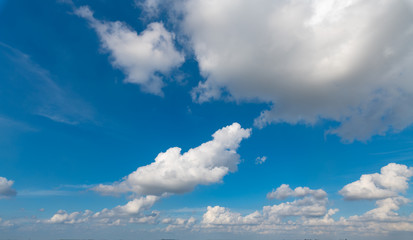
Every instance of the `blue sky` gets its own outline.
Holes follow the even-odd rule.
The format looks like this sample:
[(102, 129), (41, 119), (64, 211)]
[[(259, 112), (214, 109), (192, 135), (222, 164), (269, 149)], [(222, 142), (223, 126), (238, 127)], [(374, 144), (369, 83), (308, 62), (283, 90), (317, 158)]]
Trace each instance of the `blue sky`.
[(389, 1), (278, 1), (160, 1), (156, 0), (136, 1), (14, 1), (0, 0), (0, 239), (55, 239), (59, 238), (132, 239), (286, 239), (307, 238), (330, 239), (409, 239), (413, 231), (413, 215), (411, 181), (413, 174), (412, 144), (413, 56), (413, 4), (411, 0)]

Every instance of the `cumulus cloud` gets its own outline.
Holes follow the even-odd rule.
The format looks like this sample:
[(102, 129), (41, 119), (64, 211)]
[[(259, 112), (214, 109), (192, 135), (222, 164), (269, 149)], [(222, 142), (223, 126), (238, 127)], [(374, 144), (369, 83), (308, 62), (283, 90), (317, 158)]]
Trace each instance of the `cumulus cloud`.
[(362, 223), (380, 232), (393, 231), (413, 231), (413, 215), (409, 216), (400, 216), (398, 212), (401, 206), (405, 205), (411, 201), (403, 196), (409, 186), (409, 181), (413, 174), (413, 168), (404, 165), (393, 163), (391, 163), (386, 166), (382, 167), (380, 173), (368, 174), (362, 175), (360, 179), (345, 186), (340, 192), (346, 199), (353, 200), (376, 200), (377, 207), (361, 215), (357, 215), (349, 217), (350, 222)]
[(368, 174), (362, 175), (360, 179), (343, 187), (340, 191), (340, 194), (344, 196), (347, 199), (352, 200), (367, 199), (374, 200), (381, 199), (398, 196), (400, 193), (404, 193), (408, 188), (408, 182), (413, 175), (413, 168), (405, 165), (398, 164), (394, 163), (391, 163), (381, 169), (381, 173)]
[(314, 190), (307, 187), (298, 187), (293, 190), (287, 184), (282, 184), (280, 187), (267, 194), (267, 198), (272, 199), (276, 198), (282, 200), (291, 197), (298, 198), (291, 202), (286, 202), (271, 206), (264, 206), (263, 211), (264, 215), (268, 218), (274, 221), (278, 221), (282, 218), (288, 216), (320, 217), (325, 215), (327, 211), (326, 205), (328, 201), (327, 194), (324, 190), (320, 189)]
[[(390, 1), (384, 0), (314, 0), (306, 1), (284, 0), (279, 1), (265, 0), (254, 1), (190, 0), (175, 1), (175, 7), (171, 12), (181, 14), (183, 20), (177, 22), (182, 34), (188, 38), (189, 46), (194, 53), (205, 81), (201, 82), (192, 92), (195, 101), (202, 102), (229, 97), (237, 101), (259, 101), (271, 103), (272, 109), (263, 112), (255, 121), (255, 126), (262, 127), (268, 124), (280, 122), (314, 124), (323, 119), (338, 123), (338, 127), (328, 130), (328, 133), (336, 134), (346, 141), (367, 140), (373, 135), (400, 131), (413, 123), (413, 112), (410, 104), (413, 100), (413, 85), (410, 80), (413, 76), (413, 44), (413, 4), (411, 0)], [(160, 1), (147, 1), (152, 8)]]
[(143, 212), (151, 208), (156, 201), (160, 198), (156, 196), (144, 196), (146, 197), (137, 198), (130, 201), (124, 205), (120, 205), (112, 209), (104, 209), (101, 211), (95, 213), (89, 210), (82, 212), (76, 212), (68, 213), (64, 210), (60, 210), (49, 219), (44, 222), (54, 224), (75, 224), (79, 223), (92, 222), (100, 224), (114, 225), (118, 225), (125, 222), (149, 223), (158, 217), (158, 213), (154, 212), (149, 215), (144, 215)]
[(259, 224), (262, 220), (262, 215), (257, 211), (246, 216), (242, 216), (240, 213), (232, 212), (228, 209), (223, 207), (217, 206), (214, 207), (208, 206), (207, 211), (203, 216), (202, 223), (208, 226), (213, 225), (232, 225), (255, 224)]
[(12, 180), (7, 180), (6, 178), (2, 177), (0, 177), (0, 199), (3, 198), (7, 198), (11, 197), (16, 196), (17, 192), (12, 187), (14, 183), (14, 181)]
[(130, 192), (142, 195), (158, 195), (189, 192), (197, 185), (206, 185), (221, 182), (224, 176), (231, 172), (236, 171), (240, 158), (236, 151), (242, 140), (250, 136), (251, 129), (244, 129), (236, 122), (217, 131), (212, 135), (213, 140), (207, 142), (182, 154), (180, 148), (176, 147), (171, 148), (157, 156), (154, 162), (148, 165), (140, 167), (135, 171), (127, 176), (120, 182), (109, 185), (101, 184), (92, 189), (103, 194), (117, 194)]
[(323, 190), (321, 189), (313, 190), (307, 187), (298, 187), (293, 190), (291, 189), (289, 185), (285, 184), (282, 184), (281, 186), (271, 192), (267, 194), (267, 198), (270, 199), (278, 199), (282, 200), (287, 198), (290, 197), (299, 197), (312, 196), (317, 199), (322, 199), (327, 197), (327, 193)]
[(269, 234), (275, 233), (279, 236), (283, 234), (317, 235), (331, 235), (343, 234), (358, 237), (363, 234), (368, 232), (372, 237), (397, 231), (413, 231), (413, 215), (407, 216), (399, 215), (398, 211), (400, 207), (411, 201), (403, 196), (390, 197), (376, 201), (377, 207), (360, 215), (356, 215), (348, 217), (332, 218), (340, 210), (335, 208), (327, 209), (328, 202), (327, 195), (323, 189), (314, 190), (304, 187), (299, 187), (293, 190), (288, 185), (284, 184), (267, 195), (271, 198), (284, 199), (291, 197), (297, 198), (293, 201), (288, 201), (278, 204), (270, 206), (264, 206), (262, 211), (256, 211), (248, 215), (242, 215), (242, 214), (220, 206), (208, 207), (199, 226), (200, 229), (213, 229), (214, 231), (237, 232)]
[(283, 193), (279, 199), (285, 199), (286, 196), (298, 198), (293, 201), (277, 204), (270, 206), (264, 206), (261, 212), (257, 211), (243, 217), (240, 213), (233, 212), (229, 209), (220, 206), (210, 207), (207, 208), (207, 212), (203, 216), (202, 223), (207, 227), (212, 228), (210, 227), (237, 225), (261, 225), (260, 229), (264, 225), (282, 224), (284, 219), (294, 216), (299, 216), (305, 219), (310, 218), (316, 218), (326, 216), (326, 214), (332, 215), (332, 211), (328, 212), (326, 205), (328, 201), (326, 193), (322, 190), (313, 190), (306, 187), (300, 187), (295, 190), (290, 189), (288, 185), (283, 184), (275, 192), (285, 191), (288, 187), (289, 193)]
[(184, 60), (184, 55), (177, 50), (174, 45), (174, 35), (166, 30), (162, 23), (156, 22), (149, 24), (146, 30), (139, 34), (124, 23), (118, 21), (112, 22), (99, 20), (93, 17), (93, 13), (88, 7), (84, 6), (74, 10), (77, 15), (88, 20), (90, 25), (97, 33), (101, 41), (102, 48), (110, 52), (111, 56), (111, 62), (113, 66), (122, 70), (127, 75), (125, 82), (140, 85), (143, 90), (153, 94), (162, 95), (162, 88), (164, 85), (163, 77), (175, 68), (180, 66)]

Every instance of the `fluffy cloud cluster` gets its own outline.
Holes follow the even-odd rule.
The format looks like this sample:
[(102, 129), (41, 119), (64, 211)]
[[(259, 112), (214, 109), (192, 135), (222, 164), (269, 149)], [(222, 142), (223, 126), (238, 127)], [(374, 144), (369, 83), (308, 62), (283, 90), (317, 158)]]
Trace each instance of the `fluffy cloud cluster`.
[(178, 13), (182, 20), (176, 23), (188, 40), (190, 51), (194, 51), (201, 73), (206, 78), (192, 92), (194, 100), (202, 102), (223, 98), (229, 95), (232, 100), (256, 100), (271, 103), (273, 108), (263, 112), (255, 121), (256, 126), (262, 127), (270, 123), (286, 122), (292, 124), (302, 123), (313, 124), (324, 118), (339, 123), (338, 128), (328, 130), (348, 141), (369, 139), (373, 135), (402, 130), (413, 122), (413, 112), (410, 104), (413, 100), (413, 85), (410, 80), (413, 76), (413, 30), (413, 2), (409, 0), (388, 1), (384, 0), (314, 0), (304, 1), (286, 0), (274, 1), (270, 0), (248, 1), (196, 0), (168, 1), (159, 1), (149, 0), (147, 5), (152, 9), (158, 4), (175, 6), (171, 14)]
[(112, 65), (117, 68), (121, 69), (127, 76), (124, 82), (139, 84), (143, 90), (153, 94), (162, 95), (162, 88), (164, 85), (163, 76), (168, 74), (173, 69), (180, 66), (184, 60), (183, 54), (177, 51), (174, 45), (174, 35), (166, 30), (162, 23), (155, 22), (148, 25), (147, 29), (139, 34), (120, 21), (113, 22), (101, 21), (93, 17), (92, 11), (87, 7), (80, 7), (74, 11), (79, 16), (88, 20), (91, 27), (95, 29), (101, 40), (102, 48), (110, 52)]
[[(406, 230), (413, 231), (413, 214), (409, 217), (399, 215), (397, 211), (402, 206), (410, 202), (410, 200), (400, 194), (405, 193), (409, 186), (409, 181), (413, 174), (413, 168), (405, 165), (391, 163), (386, 166), (381, 168), (381, 173), (367, 174), (361, 176), (360, 179), (343, 187), (343, 188), (340, 192), (346, 199), (353, 200), (377, 200), (376, 203), (377, 207), (367, 212), (360, 216), (356, 215), (349, 218), (351, 221), (368, 223), (379, 228), (383, 231), (390, 228), (397, 230)], [(381, 225), (377, 227), (377, 222), (393, 222), (393, 224), (386, 226)]]
[(100, 185), (94, 188), (94, 190), (103, 194), (115, 194), (131, 192), (143, 195), (159, 195), (175, 193), (183, 193), (191, 191), (197, 185), (206, 185), (220, 182), (227, 173), (236, 171), (240, 158), (236, 151), (242, 140), (250, 136), (251, 129), (244, 129), (236, 122), (217, 131), (212, 135), (213, 140), (206, 142), (195, 148), (189, 150), (185, 153), (181, 154), (181, 149), (177, 147), (170, 148), (165, 152), (160, 154), (156, 157), (154, 162), (146, 166), (140, 167), (137, 170), (125, 177), (123, 181), (109, 185)]
[[(334, 219), (333, 215), (337, 213), (339, 209), (327, 209), (328, 201), (326, 192), (321, 189), (314, 190), (307, 187), (299, 187), (292, 189), (285, 183), (268, 194), (266, 198), (284, 200), (288, 198), (297, 198), (293, 201), (287, 201), (271, 206), (264, 206), (262, 211), (256, 211), (248, 215), (243, 215), (220, 206), (208, 207), (206, 212), (203, 216), (200, 228), (211, 229), (215, 231), (246, 232), (287, 234), (297, 233), (301, 235), (306, 234), (324, 235), (341, 233), (346, 235), (353, 234), (359, 235), (369, 232), (373, 237), (377, 234), (385, 234), (396, 231), (413, 232), (413, 215), (407, 216), (399, 215), (398, 210), (411, 200), (399, 195), (407, 190), (412, 168), (402, 165), (392, 163), (382, 168), (381, 173), (366, 175), (361, 176), (373, 176), (374, 184), (367, 184), (368, 188), (360, 184), (360, 180), (346, 185), (340, 193), (350, 194), (352, 200), (371, 199), (377, 199), (376, 203), (377, 207), (360, 215), (356, 215), (345, 218)], [(377, 188), (386, 188), (391, 190), (393, 194), (369, 194), (377, 191)], [(361, 191), (366, 191), (366, 196), (362, 197)], [(350, 188), (354, 191), (352, 196)]]
[(310, 189), (307, 187), (299, 187), (294, 190), (290, 189), (288, 185), (283, 184), (274, 192), (267, 194), (270, 196), (280, 192), (280, 198), (291, 197), (298, 198), (290, 202), (285, 202), (270, 206), (264, 206), (261, 212), (257, 211), (243, 217), (240, 213), (233, 212), (226, 208), (218, 206), (207, 208), (207, 212), (203, 216), (202, 224), (209, 228), (220, 228), (223, 226), (250, 226), (254, 225), (257, 230), (267, 229), (268, 225), (281, 224), (289, 217), (299, 216), (306, 219), (323, 217), (332, 212), (327, 211), (326, 205), (328, 201), (326, 193), (322, 189), (314, 190)]
[(12, 180), (7, 180), (6, 178), (2, 177), (0, 177), (0, 199), (2, 198), (6, 198), (16, 196), (16, 192), (12, 187), (12, 186), (14, 183), (14, 181)]
[(59, 223), (62, 224), (72, 224), (90, 222), (94, 222), (100, 224), (114, 225), (118, 225), (125, 221), (128, 222), (149, 223), (158, 217), (158, 212), (152, 212), (152, 214), (146, 215), (142, 213), (152, 207), (155, 202), (160, 198), (156, 196), (147, 196), (145, 197), (137, 198), (130, 201), (127, 204), (118, 206), (112, 209), (104, 209), (101, 211), (95, 213), (89, 210), (82, 212), (78, 212), (68, 213), (64, 210), (60, 210), (49, 219), (45, 222), (55, 224)]
[(374, 200), (387, 198), (391, 197), (395, 197), (399, 195), (399, 193), (404, 193), (408, 188), (408, 182), (413, 175), (413, 167), (408, 168), (407, 166), (393, 163), (391, 163), (381, 169), (381, 173), (368, 174), (362, 175), (360, 179), (343, 187), (339, 194), (343, 195), (347, 199), (353, 200), (366, 199)]

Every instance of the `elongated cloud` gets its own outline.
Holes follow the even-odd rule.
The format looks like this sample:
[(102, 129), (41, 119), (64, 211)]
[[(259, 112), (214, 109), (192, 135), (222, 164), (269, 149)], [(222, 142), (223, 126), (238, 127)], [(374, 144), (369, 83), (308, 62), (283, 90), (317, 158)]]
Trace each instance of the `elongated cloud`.
[(197, 185), (207, 185), (220, 182), (224, 176), (231, 172), (236, 171), (240, 158), (236, 151), (242, 140), (250, 136), (251, 130), (241, 128), (239, 123), (234, 123), (217, 131), (212, 135), (213, 140), (207, 142), (182, 154), (180, 148), (176, 147), (171, 148), (157, 156), (154, 162), (146, 166), (140, 167), (137, 170), (125, 177), (123, 181), (109, 185), (100, 185), (93, 189), (103, 194), (115, 194), (131, 192), (143, 195), (158, 195), (173, 193), (183, 193), (191, 191)]
[(12, 187), (14, 183), (14, 181), (12, 180), (7, 180), (6, 178), (2, 177), (0, 177), (0, 199), (3, 198), (7, 198), (11, 197), (16, 196), (17, 193)]
[[(219, 0), (183, 0), (174, 2), (176, 7), (172, 12), (177, 12), (183, 16), (183, 20), (177, 23), (185, 36), (189, 38), (190, 50), (194, 52), (201, 72), (205, 79), (191, 92), (195, 101), (202, 102), (225, 98), (241, 101), (257, 100), (272, 103), (272, 108), (263, 112), (255, 121), (256, 126), (261, 127), (271, 123), (314, 124), (322, 119), (338, 122), (338, 126), (327, 133), (336, 134), (346, 141), (366, 140), (374, 135), (400, 131), (413, 123), (413, 112), (410, 104), (413, 100), (413, 53), (413, 2), (409, 0), (310, 0), (306, 1), (284, 0), (233, 1)], [(150, 0), (147, 5), (153, 6), (165, 2)]]
[(275, 190), (274, 190), (270, 193), (267, 194), (267, 198), (270, 199), (278, 199), (282, 200), (287, 198), (290, 197), (299, 197), (312, 196), (318, 199), (326, 198), (327, 194), (324, 190), (321, 189), (313, 190), (307, 187), (298, 187), (293, 190), (291, 189), (289, 185), (285, 184), (282, 184), (282, 185)]
[(413, 168), (405, 166), (400, 164), (391, 163), (381, 169), (381, 173), (367, 174), (361, 176), (360, 179), (343, 187), (344, 188), (340, 190), (340, 194), (344, 196), (346, 199), (355, 200), (365, 199), (374, 200), (381, 199), (398, 196), (400, 193), (404, 193), (408, 187), (408, 182), (413, 175)]
[(124, 205), (120, 205), (112, 209), (104, 209), (101, 211), (95, 213), (89, 210), (82, 212), (75, 212), (69, 213), (64, 210), (60, 210), (49, 219), (44, 222), (54, 224), (74, 224), (90, 222), (101, 224), (114, 225), (118, 225), (124, 222), (139, 222), (143, 223), (154, 219), (158, 214), (146, 216), (142, 213), (154, 205), (153, 204), (160, 198), (156, 196), (147, 196), (145, 197), (137, 198), (130, 201)]
[(111, 56), (111, 62), (113, 66), (122, 70), (127, 75), (125, 82), (141, 85), (143, 90), (153, 94), (162, 95), (162, 88), (164, 85), (163, 76), (168, 74), (172, 69), (180, 66), (184, 60), (183, 54), (177, 51), (174, 45), (174, 35), (166, 30), (162, 23), (155, 22), (148, 25), (147, 29), (139, 34), (123, 23), (118, 21), (114, 22), (101, 21), (95, 18), (92, 11), (87, 7), (80, 7), (74, 12), (79, 16), (87, 19), (100, 37), (102, 48), (110, 52)]

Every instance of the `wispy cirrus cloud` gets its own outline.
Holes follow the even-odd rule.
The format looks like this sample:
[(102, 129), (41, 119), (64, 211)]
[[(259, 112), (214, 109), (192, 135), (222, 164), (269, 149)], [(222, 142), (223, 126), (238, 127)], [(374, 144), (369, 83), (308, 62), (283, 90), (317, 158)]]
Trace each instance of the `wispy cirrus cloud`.
[[(5, 65), (10, 64), (10, 69), (15, 69), (13, 77), (3, 79), (0, 86), (15, 93), (12, 95), (2, 95), (3, 102), (10, 102), (14, 104), (24, 112), (45, 117), (53, 121), (71, 125), (75, 125), (81, 123), (94, 121), (94, 111), (92, 107), (79, 97), (69, 91), (62, 88), (52, 79), (52, 75), (46, 70), (31, 60), (30, 56), (4, 43), (0, 42), (0, 52)], [(20, 92), (23, 98), (10, 99)]]

